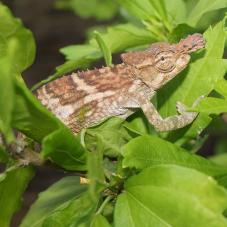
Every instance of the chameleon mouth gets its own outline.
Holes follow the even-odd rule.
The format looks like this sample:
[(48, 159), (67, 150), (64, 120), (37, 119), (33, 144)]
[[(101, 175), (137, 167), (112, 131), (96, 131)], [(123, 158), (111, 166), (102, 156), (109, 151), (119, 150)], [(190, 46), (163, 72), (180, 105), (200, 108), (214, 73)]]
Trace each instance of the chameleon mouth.
[(205, 40), (202, 34), (196, 33), (192, 35), (190, 35), (184, 39), (180, 40), (180, 41), (177, 45), (177, 50), (178, 48), (179, 52), (189, 54), (205, 47)]

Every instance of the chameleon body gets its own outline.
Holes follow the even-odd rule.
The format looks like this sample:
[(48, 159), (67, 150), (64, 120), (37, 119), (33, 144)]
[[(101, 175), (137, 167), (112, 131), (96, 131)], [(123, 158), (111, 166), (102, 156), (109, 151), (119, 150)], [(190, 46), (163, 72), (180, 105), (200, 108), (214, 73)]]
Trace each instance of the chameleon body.
[(163, 119), (159, 114), (150, 100), (155, 94), (157, 90), (177, 75), (188, 65), (190, 58), (190, 53), (202, 48), (205, 46), (205, 41), (201, 34), (193, 34), (182, 40), (177, 44), (159, 43), (152, 44), (149, 48), (144, 51), (125, 53), (121, 55), (123, 63), (109, 67), (74, 73), (57, 79), (43, 86), (36, 91), (37, 98), (64, 123), (75, 133), (78, 133), (81, 129), (86, 128), (100, 122), (105, 119), (112, 116), (118, 116), (125, 119), (139, 108), (141, 108), (149, 121), (154, 126), (157, 131), (167, 131), (180, 128), (192, 122), (196, 118), (196, 113), (190, 112), (186, 112), (183, 104), (179, 103), (177, 105), (179, 115), (171, 116), (167, 118)]

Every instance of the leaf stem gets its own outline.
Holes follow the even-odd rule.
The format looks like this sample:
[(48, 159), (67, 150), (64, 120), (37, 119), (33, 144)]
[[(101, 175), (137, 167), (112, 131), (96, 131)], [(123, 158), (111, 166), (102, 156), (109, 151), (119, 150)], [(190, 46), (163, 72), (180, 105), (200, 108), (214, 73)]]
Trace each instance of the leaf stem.
[(101, 214), (106, 205), (113, 197), (113, 195), (110, 195), (105, 198), (105, 199), (96, 213), (96, 215)]

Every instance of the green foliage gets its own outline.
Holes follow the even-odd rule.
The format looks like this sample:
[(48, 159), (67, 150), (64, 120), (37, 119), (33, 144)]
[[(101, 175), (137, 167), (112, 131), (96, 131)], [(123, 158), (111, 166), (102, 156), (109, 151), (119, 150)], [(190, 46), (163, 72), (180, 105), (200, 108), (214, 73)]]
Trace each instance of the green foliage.
[[(16, 51), (14, 50), (15, 46), (15, 44), (14, 40), (9, 43), (10, 44), (8, 49), (6, 55), (0, 59), (0, 75), (1, 73), (0, 82), (0, 88), (1, 92), (0, 105), (5, 107), (0, 109), (0, 131), (2, 131), (3, 132), (5, 136), (7, 141), (11, 141), (13, 138), (13, 134), (10, 125), (11, 125), (11, 121), (14, 102), (14, 97), (15, 95), (13, 85), (13, 76), (14, 76), (11, 63), (13, 62), (13, 57)], [(4, 101), (8, 100), (8, 102), (7, 103)]]
[(123, 124), (124, 120), (121, 119), (116, 117), (107, 120), (97, 126), (92, 127), (87, 130), (86, 131), (85, 138), (85, 142), (88, 149), (89, 150), (95, 150), (97, 145), (97, 141), (100, 141), (102, 150), (103, 153), (111, 157), (116, 157), (118, 156), (120, 152), (120, 148), (129, 141), (132, 137), (124, 126)]
[(9, 159), (9, 155), (1, 145), (0, 146), (0, 163), (7, 163)]
[(91, 185), (89, 188), (90, 194), (93, 200), (95, 201), (100, 192), (104, 189), (106, 185), (104, 172), (103, 165), (103, 156), (102, 147), (99, 146), (103, 146), (102, 145), (101, 141), (98, 141), (97, 148), (92, 150), (93, 151), (89, 152), (87, 164), (88, 168), (88, 177)]
[(218, 0), (214, 1), (208, 0), (202, 0), (198, 1), (196, 5), (195, 5), (193, 9), (187, 17), (187, 24), (192, 25), (190, 26), (195, 26), (199, 21), (204, 14), (210, 11), (212, 11), (217, 10), (222, 8), (226, 8), (227, 2), (226, 0)]
[(224, 112), (227, 112), (227, 100), (211, 97), (207, 97), (206, 99), (202, 100), (198, 107), (195, 110), (199, 112), (202, 112), (208, 114), (220, 114)]
[(72, 10), (73, 12), (81, 17), (86, 18), (94, 17), (98, 20), (106, 20), (110, 19), (117, 13), (118, 7), (115, 1), (109, 0), (85, 0), (87, 1), (81, 0), (56, 0), (55, 6), (59, 9), (65, 9)]
[(217, 115), (222, 113), (227, 112), (227, 81), (223, 79), (218, 81), (217, 82), (214, 88), (218, 93), (224, 97), (224, 99), (220, 98), (210, 97), (208, 97), (203, 100), (199, 104), (195, 109), (195, 111), (202, 112), (208, 114), (217, 114)]
[(0, 42), (1, 40), (0, 49), (0, 58), (4, 57), (7, 54), (8, 50), (9, 42), (10, 44), (12, 38), (17, 41), (18, 44), (17, 49), (13, 56), (16, 59), (12, 65), (12, 66), (17, 72), (21, 72), (27, 68), (33, 63), (35, 55), (35, 42), (33, 36), (33, 34), (28, 29), (24, 28), (20, 20), (16, 18), (14, 18), (8, 8), (1, 3), (0, 4)]
[(52, 215), (56, 212), (61, 210), (61, 209), (65, 208), (73, 201), (78, 199), (86, 190), (86, 186), (82, 185), (80, 185), (79, 181), (79, 177), (76, 177), (72, 176), (70, 177), (66, 177), (54, 184), (45, 191), (41, 193), (40, 194), (36, 202), (33, 204), (25, 218), (20, 226), (23, 227), (39, 227), (43, 226), (43, 222)]
[(95, 31), (94, 34), (95, 34), (95, 38), (102, 52), (107, 66), (111, 66), (112, 64), (112, 57), (110, 49), (106, 44), (101, 35), (99, 32)]
[[(81, 170), (81, 171), (86, 169), (86, 162), (85, 151), (81, 144), (80, 145), (80, 141), (79, 137), (76, 137), (70, 133), (69, 129), (65, 128), (63, 128), (55, 131), (44, 138), (43, 140), (41, 153), (44, 158), (48, 158), (49, 157), (56, 163), (64, 168), (68, 170)], [(64, 138), (64, 140), (61, 139)]]
[(50, 227), (53, 226), (83, 226), (88, 226), (89, 224), (92, 220), (92, 216), (94, 213), (96, 209), (97, 204), (92, 200), (91, 199), (89, 194), (85, 192), (85, 193), (82, 194), (77, 198), (64, 205), (59, 209), (61, 210), (55, 210), (49, 217), (45, 219), (42, 226)]
[(111, 226), (108, 222), (105, 217), (99, 214), (100, 215), (96, 215), (94, 218), (92, 224), (91, 222), (91, 227), (109, 227)]
[(222, 214), (227, 205), (227, 192), (221, 187), (210, 177), (194, 170), (173, 165), (160, 165), (143, 170), (141, 173), (128, 179), (125, 184), (125, 191), (118, 197), (115, 212), (115, 227), (122, 226), (128, 227), (131, 226), (141, 226), (142, 222), (144, 227), (157, 226), (173, 226), (180, 227), (185, 225), (186, 222), (189, 227), (209, 225), (211, 227), (223, 226), (223, 227), (227, 225), (227, 220)]
[(0, 214), (0, 226), (2, 227), (6, 227), (10, 226), (11, 219), (14, 213), (20, 208), (21, 202), (21, 198), (29, 181), (30, 181), (34, 173), (33, 169), (30, 167), (25, 167), (15, 168), (13, 167), (0, 175), (0, 207), (2, 208)]
[(197, 155), (188, 153), (187, 151), (171, 143), (157, 137), (151, 136), (143, 136), (135, 138), (128, 143), (122, 148), (122, 153), (124, 157), (123, 162), (123, 167), (128, 167), (132, 168), (134, 167), (141, 170), (142, 169), (150, 167), (157, 165), (168, 164), (173, 164), (190, 168), (198, 170), (212, 176), (216, 176), (221, 175), (227, 173), (227, 169), (219, 166), (204, 158)]
[[(57, 68), (55, 74), (34, 86), (33, 91), (40, 86), (70, 71), (91, 66), (95, 62), (103, 58), (107, 65), (112, 65), (112, 54), (135, 50), (142, 50), (155, 41), (166, 41), (175, 42), (191, 33), (203, 31), (206, 42), (206, 49), (193, 54), (189, 67), (159, 91), (153, 101), (164, 118), (176, 113), (175, 102), (180, 101), (188, 105), (188, 111), (196, 111), (200, 114), (193, 123), (185, 128), (167, 133), (157, 133), (145, 118), (142, 112), (137, 112), (126, 120), (115, 117), (107, 119), (75, 136), (65, 125), (39, 103), (20, 76), (26, 68), (32, 64), (35, 56), (35, 43), (32, 33), (21, 24), (2, 3), (0, 6), (0, 126), (0, 130), (4, 140), (0, 139), (0, 162), (6, 163), (6, 170), (0, 175), (0, 207), (5, 207), (0, 215), (0, 226), (7, 227), (13, 214), (18, 208), (20, 199), (33, 173), (32, 167), (21, 167), (22, 160), (16, 158), (10, 153), (13, 142), (17, 141), (14, 136), (14, 129), (23, 133), (32, 144), (37, 141), (41, 146), (39, 157), (43, 160), (49, 160), (66, 171), (70, 171), (88, 178), (88, 185), (80, 184), (79, 177), (65, 177), (40, 194), (22, 222), (20, 227), (85, 226), (176, 226), (211, 226), (227, 226), (227, 221), (223, 214), (227, 206), (227, 189), (226, 142), (221, 147), (221, 154), (211, 157), (212, 161), (194, 153), (201, 147), (209, 134), (221, 130), (214, 121), (220, 119), (219, 114), (227, 111), (227, 83), (224, 77), (227, 70), (226, 59), (222, 59), (226, 40), (226, 19), (222, 15), (227, 7), (226, 0), (201, 0), (197, 1), (181, 0), (124, 0), (120, 1), (104, 0), (58, 0), (56, 4), (58, 8), (70, 9), (84, 18), (110, 19), (116, 14), (126, 23), (114, 23), (101, 31), (93, 33), (85, 44), (73, 45), (63, 48), (59, 51), (66, 56), (66, 62)], [(196, 107), (192, 108), (192, 103), (201, 95), (206, 96)], [(222, 18), (218, 23), (215, 16), (218, 12)], [(214, 25), (207, 28), (203, 27), (206, 23)], [(30, 162), (25, 156), (25, 161)]]

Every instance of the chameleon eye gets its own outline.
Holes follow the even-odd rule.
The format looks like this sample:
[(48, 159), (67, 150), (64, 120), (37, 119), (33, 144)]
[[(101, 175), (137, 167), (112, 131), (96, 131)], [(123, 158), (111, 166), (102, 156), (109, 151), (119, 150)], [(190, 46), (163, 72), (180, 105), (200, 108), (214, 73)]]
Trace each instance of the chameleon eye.
[(158, 54), (157, 54), (155, 58), (155, 66), (159, 71), (164, 72), (168, 72), (172, 71), (175, 67), (175, 60), (174, 56), (172, 52), (162, 52)]

